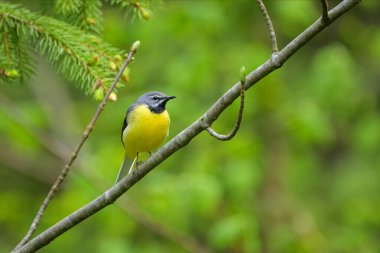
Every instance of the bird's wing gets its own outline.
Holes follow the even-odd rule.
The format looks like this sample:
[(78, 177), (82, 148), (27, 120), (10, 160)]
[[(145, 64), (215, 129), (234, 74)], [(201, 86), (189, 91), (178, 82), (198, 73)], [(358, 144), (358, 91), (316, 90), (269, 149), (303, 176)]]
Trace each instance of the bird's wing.
[(130, 106), (127, 111), (125, 117), (123, 121), (123, 124), (121, 130), (121, 141), (123, 144), (124, 147), (123, 134), (123, 133), (125, 129), (128, 125), (128, 116), (131, 111), (136, 107), (136, 104), (134, 104)]
[(123, 134), (123, 133), (128, 124), (127, 120), (128, 112), (127, 113), (124, 119), (121, 131), (121, 141), (123, 144), (124, 147)]

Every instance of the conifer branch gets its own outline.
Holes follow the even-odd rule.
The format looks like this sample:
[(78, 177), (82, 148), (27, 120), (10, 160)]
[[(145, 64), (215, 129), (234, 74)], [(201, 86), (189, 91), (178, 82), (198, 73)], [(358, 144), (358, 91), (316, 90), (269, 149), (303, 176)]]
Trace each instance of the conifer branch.
[(57, 13), (63, 15), (65, 18), (66, 22), (77, 27), (81, 30), (87, 32), (93, 33), (99, 35), (101, 31), (102, 25), (101, 0), (57, 0), (55, 4), (55, 9)]
[[(148, 0), (143, 1), (127, 0), (105, 0), (108, 2), (112, 5), (118, 6), (119, 8), (124, 9), (125, 9), (125, 16), (130, 16), (133, 18), (136, 16), (140, 17), (146, 20), (150, 19), (151, 13), (151, 7), (152, 1), (146, 1)], [(161, 1), (157, 0), (154, 3), (157, 4)]]
[[(11, 29), (15, 41), (23, 44), (11, 47), (12, 63), (7, 65), (0, 55), (0, 68), (5, 70), (15, 68), (20, 72), (21, 77), (24, 77), (23, 69), (32, 70), (32, 65), (30, 51), (28, 47), (32, 46), (39, 54), (46, 55), (48, 59), (58, 70), (62, 74), (69, 80), (77, 84), (89, 95), (95, 92), (91, 89), (95, 83), (100, 82), (108, 89), (113, 79), (121, 65), (122, 51), (111, 46), (95, 36), (84, 33), (79, 29), (52, 18), (38, 15), (16, 5), (0, 3), (0, 20), (3, 24), (0, 28), (0, 34)], [(4, 47), (2, 42), (0, 40), (0, 48)], [(27, 66), (21, 66), (15, 62), (24, 64)], [(125, 81), (128, 78), (121, 78)]]
[(33, 63), (28, 56), (29, 47), (26, 41), (25, 35), (25, 30), (19, 29), (14, 24), (14, 23), (0, 16), (0, 35), (1, 33), (3, 38), (0, 42), (0, 69), (2, 69), (0, 77), (0, 82), (10, 81), (14, 81), (20, 79), (22, 80), (30, 76), (30, 74), (34, 72)]

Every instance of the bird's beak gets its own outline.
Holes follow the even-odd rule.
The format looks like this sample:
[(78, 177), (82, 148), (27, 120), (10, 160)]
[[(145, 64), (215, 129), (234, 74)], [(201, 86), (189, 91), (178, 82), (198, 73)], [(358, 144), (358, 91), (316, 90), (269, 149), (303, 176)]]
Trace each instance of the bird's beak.
[(166, 97), (162, 97), (161, 102), (160, 100), (159, 104), (165, 106), (168, 101), (177, 97), (173, 96), (164, 96)]
[(166, 101), (176, 98), (176, 96), (168, 96), (165, 98), (165, 102)]

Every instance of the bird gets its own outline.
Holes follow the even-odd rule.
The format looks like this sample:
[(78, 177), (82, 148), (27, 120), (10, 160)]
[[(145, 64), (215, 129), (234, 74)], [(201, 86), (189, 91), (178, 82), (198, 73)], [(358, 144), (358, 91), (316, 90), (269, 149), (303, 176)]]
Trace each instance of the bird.
[(132, 105), (128, 107), (123, 123), (121, 131), (121, 140), (125, 150), (125, 154), (115, 183), (119, 182), (125, 175), (129, 165), (128, 161), (132, 161), (128, 174), (131, 172), (136, 163), (136, 171), (138, 168), (139, 162), (138, 158), (140, 153), (146, 152), (150, 153), (161, 145), (169, 134), (170, 119), (168, 111), (166, 109), (166, 105), (169, 100), (176, 98), (175, 96), (168, 96), (161, 92), (157, 91), (152, 91), (144, 94), (137, 99)]

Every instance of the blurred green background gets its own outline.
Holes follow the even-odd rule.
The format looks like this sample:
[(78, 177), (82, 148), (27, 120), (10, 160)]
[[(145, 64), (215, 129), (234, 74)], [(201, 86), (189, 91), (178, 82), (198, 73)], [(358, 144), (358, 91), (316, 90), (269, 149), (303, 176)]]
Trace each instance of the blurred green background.
[[(234, 139), (228, 142), (218, 141), (203, 132), (183, 149), (178, 151), (136, 185), (116, 202), (55, 240), (40, 252), (155, 252), (380, 252), (380, 18), (380, 1), (367, 0), (335, 22), (290, 59), (283, 67), (264, 79), (247, 92), (245, 110), (240, 131)], [(122, 11), (104, 6), (104, 39), (117, 47), (128, 50), (133, 41), (140, 40), (141, 46), (131, 70), (131, 82), (119, 90), (117, 102), (108, 104), (62, 188), (47, 210), (37, 233), (41, 231), (93, 199), (102, 192), (112, 186), (123, 156), (120, 130), (127, 107), (142, 93), (152, 90), (159, 90), (178, 98), (167, 105), (171, 116), (170, 139), (199, 117), (230, 87), (239, 80), (241, 65), (250, 72), (270, 57), (270, 44), (266, 26), (255, 1), (168, 1), (161, 4), (149, 21), (124, 19)], [(0, 87), (0, 252), (8, 252), (24, 235), (45, 196), (96, 109), (97, 104), (74, 86), (62, 80), (41, 56), (38, 60), (38, 72), (34, 79), (23, 85), (4, 85)], [(320, 16), (319, 1), (296, 0), (266, 1), (277, 34), (280, 49)], [(237, 101), (215, 122), (214, 129), (226, 134), (233, 127), (238, 111)], [(33, 11), (38, 11), (40, 7), (31, 1), (10, 1), (22, 3)]]

